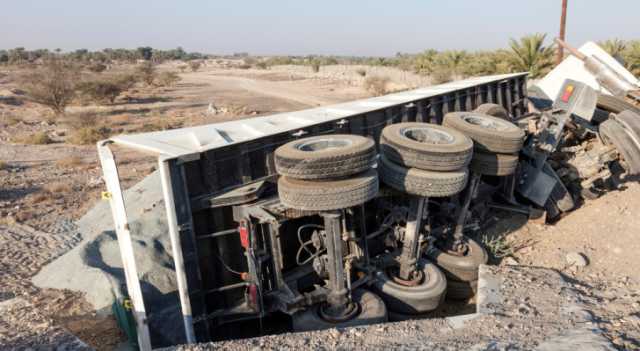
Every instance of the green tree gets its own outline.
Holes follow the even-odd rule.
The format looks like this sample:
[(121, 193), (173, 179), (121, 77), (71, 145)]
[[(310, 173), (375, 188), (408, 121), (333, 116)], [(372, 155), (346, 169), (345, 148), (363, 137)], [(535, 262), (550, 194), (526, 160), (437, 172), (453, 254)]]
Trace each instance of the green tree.
[(640, 40), (636, 40), (634, 41), (628, 42), (625, 50), (622, 56), (625, 62), (625, 67), (635, 75), (638, 76), (640, 75)]
[(626, 44), (623, 40), (617, 39), (612, 39), (601, 42), (599, 44), (604, 50), (612, 56), (622, 58), (623, 54), (626, 49)]
[(140, 57), (143, 59), (148, 61), (151, 60), (151, 59), (153, 55), (153, 50), (152, 48), (147, 46), (148, 47), (141, 47), (137, 48), (137, 51)]
[(555, 51), (552, 46), (545, 46), (544, 43), (546, 36), (545, 34), (538, 33), (522, 37), (518, 42), (514, 39), (510, 40), (511, 55), (510, 59), (511, 69), (518, 71), (528, 71), (533, 79), (541, 76), (548, 72), (553, 66), (553, 58)]

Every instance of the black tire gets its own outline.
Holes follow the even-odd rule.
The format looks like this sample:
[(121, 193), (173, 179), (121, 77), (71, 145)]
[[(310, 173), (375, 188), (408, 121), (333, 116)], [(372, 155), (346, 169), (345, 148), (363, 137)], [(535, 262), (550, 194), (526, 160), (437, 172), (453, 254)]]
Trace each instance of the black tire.
[(494, 176), (506, 176), (514, 173), (518, 165), (519, 157), (517, 154), (501, 154), (489, 153), (475, 152), (469, 166), (469, 170), (478, 174)]
[(481, 264), (485, 264), (488, 260), (488, 255), (486, 251), (481, 245), (471, 238), (465, 237), (465, 241), (468, 246), (467, 254), (461, 256), (450, 254), (440, 250), (437, 246), (437, 244), (430, 247), (426, 254), (429, 259), (437, 264), (449, 280), (455, 280), (459, 281), (470, 282), (478, 279), (478, 268)]
[(474, 147), (483, 152), (511, 154), (519, 152), (522, 147), (524, 139), (524, 131), (514, 124), (508, 121), (498, 118), (482, 114), (471, 112), (453, 112), (445, 115), (443, 125), (456, 129), (471, 138), (474, 142)]
[(477, 291), (477, 280), (472, 281), (468, 282), (463, 282), (452, 280), (447, 281), (447, 289), (446, 298), (452, 300), (467, 300), (471, 298), (476, 295)]
[(363, 172), (372, 167), (375, 163), (376, 153), (374, 141), (366, 137), (355, 135), (322, 135), (296, 140), (283, 145), (275, 150), (274, 159), (277, 172), (281, 175), (299, 179), (316, 180), (343, 177)]
[(441, 126), (427, 123), (408, 122), (390, 125), (384, 128), (381, 134), (380, 141), (381, 153), (395, 163), (410, 168), (416, 168), (434, 171), (449, 171), (456, 170), (466, 167), (471, 159), (473, 148), (473, 142), (463, 134), (455, 130)]
[(627, 171), (631, 175), (635, 175), (640, 174), (640, 150), (628, 133), (629, 133), (618, 121), (610, 119), (599, 125), (599, 134), (602, 140), (607, 144), (613, 145), (618, 151), (622, 157)]
[(636, 113), (640, 113), (640, 108), (628, 102), (621, 98), (605, 94), (598, 94), (597, 107), (603, 110), (617, 114), (623, 111), (628, 110)]
[(405, 314), (419, 314), (434, 310), (443, 302), (447, 286), (447, 282), (443, 273), (432, 263), (425, 259), (418, 260), (418, 268), (424, 275), (424, 279), (419, 285), (413, 286), (407, 286), (399, 284), (392, 280), (385, 271), (377, 271), (373, 283), (373, 287), (378, 294), (384, 301), (389, 311)]
[(473, 112), (484, 114), (495, 117), (503, 119), (508, 120), (510, 119), (508, 111), (501, 105), (496, 104), (492, 103), (485, 103), (477, 107)]
[(468, 177), (468, 170), (464, 169), (448, 172), (438, 172), (423, 170), (415, 168), (407, 168), (396, 164), (382, 156), (379, 163), (379, 173), (382, 182), (395, 189), (404, 193), (426, 197), (447, 197), (458, 193), (463, 190), (466, 185)]
[(374, 198), (377, 194), (379, 185), (378, 176), (375, 170), (369, 170), (369, 171), (353, 176), (347, 179), (320, 181), (299, 180), (287, 177), (280, 177), (278, 181), (278, 193), (281, 203), (290, 208), (306, 211), (324, 211), (342, 209), (359, 205)]
[(384, 303), (382, 299), (374, 293), (364, 289), (356, 289), (352, 294), (352, 302), (359, 304), (360, 311), (355, 317), (347, 321), (334, 323), (324, 319), (319, 315), (320, 304), (317, 304), (304, 311), (294, 314), (292, 319), (293, 325), (293, 330), (297, 332), (335, 328), (341, 328), (355, 326), (383, 323), (388, 321), (387, 311)]

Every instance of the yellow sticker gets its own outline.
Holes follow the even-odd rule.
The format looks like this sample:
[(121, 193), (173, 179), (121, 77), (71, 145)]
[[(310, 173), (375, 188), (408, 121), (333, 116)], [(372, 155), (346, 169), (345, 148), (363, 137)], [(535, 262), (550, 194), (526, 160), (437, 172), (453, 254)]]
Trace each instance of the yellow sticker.
[(104, 191), (102, 193), (101, 191), (101, 196), (102, 200), (110, 200), (112, 198), (112, 194), (110, 192)]

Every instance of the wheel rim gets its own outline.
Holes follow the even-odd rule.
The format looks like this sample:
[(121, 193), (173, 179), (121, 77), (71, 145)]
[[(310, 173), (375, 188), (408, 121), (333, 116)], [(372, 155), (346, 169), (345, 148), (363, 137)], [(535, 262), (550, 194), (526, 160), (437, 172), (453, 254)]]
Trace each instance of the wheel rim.
[(308, 152), (314, 152), (335, 149), (343, 148), (351, 146), (353, 143), (352, 141), (347, 139), (327, 138), (320, 139), (310, 140), (296, 144), (295, 147), (298, 150)]
[(499, 131), (503, 131), (509, 129), (510, 129), (511, 125), (503, 121), (499, 120), (495, 120), (482, 115), (472, 114), (466, 115), (462, 118), (467, 123), (487, 129)]
[(411, 127), (400, 130), (400, 134), (405, 137), (409, 139), (420, 143), (441, 145), (444, 144), (452, 144), (455, 139), (453, 135), (443, 130), (433, 128), (419, 127)]

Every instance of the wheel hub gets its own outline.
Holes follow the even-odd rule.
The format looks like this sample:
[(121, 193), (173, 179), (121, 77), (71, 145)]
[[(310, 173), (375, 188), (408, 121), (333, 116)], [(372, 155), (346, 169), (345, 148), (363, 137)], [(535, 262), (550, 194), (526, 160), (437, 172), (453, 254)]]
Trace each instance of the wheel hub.
[(322, 151), (332, 149), (344, 148), (353, 144), (351, 140), (332, 138), (324, 138), (322, 139), (316, 139), (307, 141), (300, 143), (295, 146), (298, 150), (310, 152), (317, 151)]
[(464, 116), (463, 118), (465, 122), (482, 127), (488, 129), (500, 131), (508, 129), (504, 123), (499, 123), (491, 119), (487, 118), (483, 116), (474, 115)]
[(433, 128), (427, 128), (424, 127), (420, 128), (406, 128), (400, 131), (402, 135), (410, 139), (421, 143), (436, 144), (450, 144), (454, 142), (454, 137), (450, 134), (444, 131)]
[(321, 304), (318, 311), (319, 316), (326, 321), (332, 323), (339, 323), (347, 321), (354, 318), (360, 313), (361, 309), (360, 305), (358, 303), (350, 302), (343, 306), (331, 306), (330, 304), (326, 303)]
[(424, 282), (425, 278), (424, 272), (416, 269), (411, 275), (410, 279), (406, 280), (399, 277), (399, 268), (395, 266), (387, 268), (387, 274), (391, 279), (391, 280), (400, 285), (407, 286), (415, 286), (419, 285)]
[(468, 244), (463, 240), (447, 240), (444, 245), (438, 247), (448, 254), (456, 256), (464, 256), (468, 255), (470, 248)]

